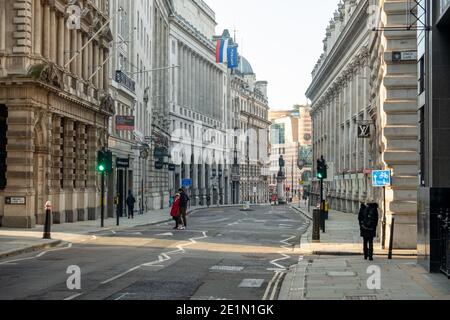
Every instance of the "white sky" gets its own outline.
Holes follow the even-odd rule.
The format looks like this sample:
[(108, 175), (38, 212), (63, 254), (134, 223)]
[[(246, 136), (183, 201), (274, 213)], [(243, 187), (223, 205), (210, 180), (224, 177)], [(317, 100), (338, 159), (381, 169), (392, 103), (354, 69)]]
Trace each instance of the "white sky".
[(289, 109), (295, 104), (304, 104), (307, 100), (305, 94), (311, 80), (311, 73), (323, 50), (323, 41), (327, 27), (340, 0), (204, 0), (216, 13), (217, 28), (216, 33), (221, 34), (223, 29), (229, 29), (232, 35), (235, 27), (237, 31), (237, 41), (240, 46), (239, 53), (248, 59), (256, 75), (258, 80), (267, 80), (269, 84), (269, 103), (272, 109)]

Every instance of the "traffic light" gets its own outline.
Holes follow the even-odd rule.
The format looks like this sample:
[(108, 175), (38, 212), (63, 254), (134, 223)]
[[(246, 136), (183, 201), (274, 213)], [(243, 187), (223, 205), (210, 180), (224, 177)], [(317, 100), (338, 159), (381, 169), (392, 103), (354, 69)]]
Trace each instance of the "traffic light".
[(325, 160), (322, 155), (321, 159), (318, 159), (317, 162), (317, 179), (322, 180), (328, 179), (327, 178), (327, 166)]
[(107, 173), (112, 172), (112, 152), (110, 151), (100, 150), (102, 151), (98, 151), (97, 160), (97, 171), (100, 173)]

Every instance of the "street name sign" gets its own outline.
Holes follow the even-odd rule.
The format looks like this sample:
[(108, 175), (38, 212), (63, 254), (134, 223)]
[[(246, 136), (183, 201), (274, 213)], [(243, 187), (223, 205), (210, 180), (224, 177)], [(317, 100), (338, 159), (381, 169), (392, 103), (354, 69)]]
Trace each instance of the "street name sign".
[(183, 179), (182, 182), (182, 186), (185, 187), (190, 187), (192, 184), (192, 180), (190, 179)]

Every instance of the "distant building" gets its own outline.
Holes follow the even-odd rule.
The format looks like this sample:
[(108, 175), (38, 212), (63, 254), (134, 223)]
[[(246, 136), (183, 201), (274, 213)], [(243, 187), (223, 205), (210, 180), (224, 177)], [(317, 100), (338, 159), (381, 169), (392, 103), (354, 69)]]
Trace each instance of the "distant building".
[(270, 141), (271, 145), (270, 170), (271, 184), (275, 186), (277, 176), (279, 169), (279, 162), (280, 154), (284, 158), (286, 166), (285, 170), (286, 174), (287, 198), (300, 198), (304, 191), (305, 186), (309, 185), (310, 181), (303, 181), (305, 177), (311, 176), (303, 174), (311, 170), (312, 148), (311, 149), (312, 137), (312, 127), (309, 106), (302, 106), (296, 105), (292, 110), (284, 111), (270, 111), (269, 118), (272, 124), (270, 129), (271, 133)]
[(233, 121), (234, 128), (237, 129), (237, 156), (239, 167), (239, 181), (238, 185), (234, 187), (235, 192), (239, 192), (239, 201), (248, 201), (252, 203), (269, 203), (269, 131), (270, 121), (268, 120), (269, 112), (269, 103), (267, 93), (268, 82), (264, 81), (257, 81), (256, 75), (247, 59), (241, 56), (238, 69), (236, 69), (231, 77), (231, 90)]

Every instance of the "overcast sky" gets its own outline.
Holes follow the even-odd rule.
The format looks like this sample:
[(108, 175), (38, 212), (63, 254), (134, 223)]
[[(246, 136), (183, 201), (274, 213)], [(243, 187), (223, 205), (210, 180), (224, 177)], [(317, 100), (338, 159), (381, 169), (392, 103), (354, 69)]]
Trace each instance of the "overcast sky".
[(233, 35), (233, 29), (237, 29), (237, 40), (240, 45), (240, 53), (248, 59), (254, 70), (259, 80), (269, 80), (269, 102), (272, 109), (289, 109), (295, 104), (307, 102), (305, 94), (311, 80), (311, 72), (323, 50), (323, 41), (328, 24), (337, 8), (338, 0), (204, 0), (216, 13), (216, 19), (218, 23), (217, 31), (219, 35), (226, 27)]

